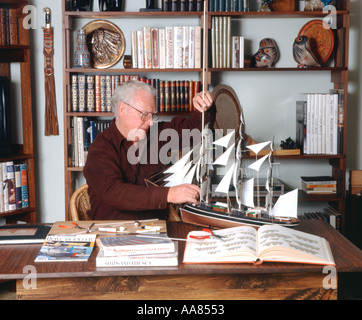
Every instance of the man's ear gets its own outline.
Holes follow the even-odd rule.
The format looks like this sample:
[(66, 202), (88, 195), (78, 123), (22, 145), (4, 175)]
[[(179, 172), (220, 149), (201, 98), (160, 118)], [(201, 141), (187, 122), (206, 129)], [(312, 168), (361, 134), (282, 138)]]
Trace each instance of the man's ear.
[(118, 108), (118, 113), (120, 114), (125, 112), (126, 105), (124, 103), (120, 102), (119, 101)]

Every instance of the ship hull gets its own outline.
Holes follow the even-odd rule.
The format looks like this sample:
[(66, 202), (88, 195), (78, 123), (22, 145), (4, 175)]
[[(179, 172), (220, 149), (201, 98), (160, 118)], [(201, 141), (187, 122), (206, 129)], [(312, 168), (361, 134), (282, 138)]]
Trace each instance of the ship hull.
[(269, 219), (249, 217), (245, 215), (241, 216), (233, 215), (226, 213), (215, 211), (208, 207), (204, 207), (192, 205), (185, 205), (180, 208), (181, 219), (185, 223), (211, 228), (221, 229), (226, 228), (241, 226), (250, 226), (256, 228), (266, 225), (277, 224), (288, 227), (296, 227), (299, 223), (298, 219), (285, 220), (279, 219)]

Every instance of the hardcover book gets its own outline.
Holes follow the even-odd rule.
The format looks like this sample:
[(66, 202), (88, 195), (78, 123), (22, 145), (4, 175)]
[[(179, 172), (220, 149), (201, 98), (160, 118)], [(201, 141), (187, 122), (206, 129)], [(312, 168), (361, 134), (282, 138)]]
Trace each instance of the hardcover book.
[(302, 263), (324, 265), (335, 265), (331, 250), (328, 242), (323, 238), (303, 232), (276, 225), (265, 225), (256, 230), (255, 228), (246, 226), (222, 229), (214, 231), (214, 234), (222, 238), (192, 239), (192, 231), (188, 234), (183, 263), (250, 263), (259, 264), (267, 262)]
[(175, 245), (173, 241), (165, 235), (162, 234), (156, 237), (152, 237), (131, 235), (128, 236), (126, 235), (107, 237), (101, 237), (97, 239), (97, 244), (103, 252), (104, 256), (127, 255), (145, 254), (158, 253), (167, 253), (175, 251)]
[(34, 225), (28, 224), (22, 225), (16, 224), (14, 225), (8, 225), (0, 226), (0, 244), (26, 244), (39, 243), (43, 243), (48, 233), (52, 226), (46, 225)]

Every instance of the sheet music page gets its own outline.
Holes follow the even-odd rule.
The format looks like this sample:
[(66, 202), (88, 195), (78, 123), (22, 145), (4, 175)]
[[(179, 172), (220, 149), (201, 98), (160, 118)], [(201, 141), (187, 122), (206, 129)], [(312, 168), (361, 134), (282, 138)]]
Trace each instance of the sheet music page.
[[(185, 253), (185, 260), (192, 262), (197, 261), (250, 261), (255, 260), (257, 253), (257, 246), (256, 242), (257, 238), (257, 233), (255, 228), (244, 226), (246, 227), (238, 227), (225, 229), (214, 231), (214, 235), (222, 236), (223, 240), (215, 238), (197, 240), (188, 238)], [(245, 258), (243, 258), (241, 253), (245, 253)]]
[(325, 260), (329, 260), (331, 257), (327, 249), (326, 245), (327, 243), (325, 239), (320, 237), (303, 232), (291, 229), (277, 225), (270, 225), (259, 228), (258, 233), (258, 250), (260, 254), (264, 251), (273, 247), (281, 247), (299, 251), (302, 254), (307, 254)]

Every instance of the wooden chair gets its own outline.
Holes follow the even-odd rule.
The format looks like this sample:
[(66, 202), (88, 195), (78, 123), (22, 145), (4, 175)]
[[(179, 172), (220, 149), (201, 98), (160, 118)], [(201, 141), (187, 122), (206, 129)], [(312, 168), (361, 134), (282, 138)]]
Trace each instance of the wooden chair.
[[(90, 219), (87, 213), (90, 209), (90, 202), (88, 192), (88, 185), (84, 184), (75, 191), (71, 197), (70, 202), (70, 207), (71, 217), (73, 221), (90, 220)], [(170, 204), (168, 207), (169, 210), (168, 221), (181, 221), (181, 220), (178, 214), (178, 208)]]
[(73, 221), (87, 220), (91, 220), (90, 219), (87, 212), (89, 211), (91, 207), (88, 192), (88, 185), (84, 184), (75, 191), (72, 195), (70, 201), (70, 209), (71, 217)]

